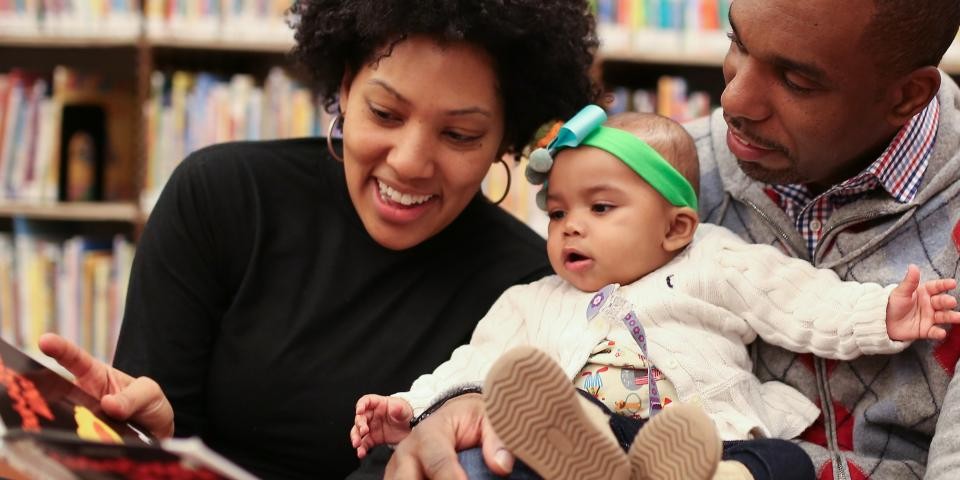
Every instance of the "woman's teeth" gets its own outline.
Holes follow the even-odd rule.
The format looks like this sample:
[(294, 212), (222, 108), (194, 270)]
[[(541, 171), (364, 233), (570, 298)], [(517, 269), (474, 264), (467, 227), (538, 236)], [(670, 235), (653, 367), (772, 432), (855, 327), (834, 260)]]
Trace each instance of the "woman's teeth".
[(378, 180), (379, 192), (382, 199), (386, 200), (406, 206), (419, 205), (431, 199), (435, 195), (413, 195), (406, 193), (401, 193), (395, 190), (383, 182)]

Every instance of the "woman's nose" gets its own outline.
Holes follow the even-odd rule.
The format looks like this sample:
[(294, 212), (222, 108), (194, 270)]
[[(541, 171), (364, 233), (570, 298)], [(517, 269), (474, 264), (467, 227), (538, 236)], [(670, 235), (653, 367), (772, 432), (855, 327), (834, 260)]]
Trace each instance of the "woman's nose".
[(435, 163), (436, 146), (430, 133), (420, 125), (412, 124), (403, 130), (398, 137), (398, 141), (391, 150), (386, 161), (402, 178), (427, 178), (433, 175)]

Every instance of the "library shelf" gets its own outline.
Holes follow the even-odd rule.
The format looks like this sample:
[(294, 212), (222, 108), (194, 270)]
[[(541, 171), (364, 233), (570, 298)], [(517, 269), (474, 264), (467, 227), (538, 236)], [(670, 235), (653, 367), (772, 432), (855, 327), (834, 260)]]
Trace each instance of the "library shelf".
[(65, 221), (102, 222), (125, 222), (135, 224), (142, 222), (145, 216), (135, 202), (52, 202), (40, 203), (34, 202), (2, 200), (0, 204), (0, 217), (7, 217), (22, 216), (37, 219)]
[(155, 36), (147, 35), (146, 44), (155, 48), (213, 50), (233, 51), (257, 53), (285, 53), (291, 50), (294, 45), (293, 39), (282, 39), (276, 38), (260, 40), (253, 40), (249, 38), (232, 38), (226, 37), (204, 38), (197, 38), (170, 36)]
[(78, 48), (76, 49), (103, 47), (135, 47), (139, 41), (139, 35), (120, 36), (88, 35), (0, 35), (0, 45), (7, 47), (30, 48), (46, 49), (51, 48)]

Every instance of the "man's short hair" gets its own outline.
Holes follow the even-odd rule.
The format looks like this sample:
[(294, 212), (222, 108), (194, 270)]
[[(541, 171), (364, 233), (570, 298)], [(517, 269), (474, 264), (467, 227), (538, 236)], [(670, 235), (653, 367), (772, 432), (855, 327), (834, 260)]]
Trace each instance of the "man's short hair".
[(944, 54), (956, 37), (960, 21), (960, 0), (874, 0), (875, 8), (874, 14), (861, 40), (866, 51), (872, 51), (880, 68), (895, 74), (903, 74), (925, 66), (937, 66), (941, 61)]

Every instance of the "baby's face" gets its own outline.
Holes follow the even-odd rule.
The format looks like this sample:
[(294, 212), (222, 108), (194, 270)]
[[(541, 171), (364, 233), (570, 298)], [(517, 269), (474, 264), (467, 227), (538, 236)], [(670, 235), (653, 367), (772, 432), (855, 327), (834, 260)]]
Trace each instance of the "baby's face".
[(547, 246), (549, 259), (556, 273), (582, 291), (595, 291), (610, 283), (631, 283), (668, 262), (673, 256), (662, 246), (670, 228), (672, 206), (640, 176), (612, 154), (596, 148), (584, 146), (560, 151), (549, 175), (547, 206), (549, 221)]

